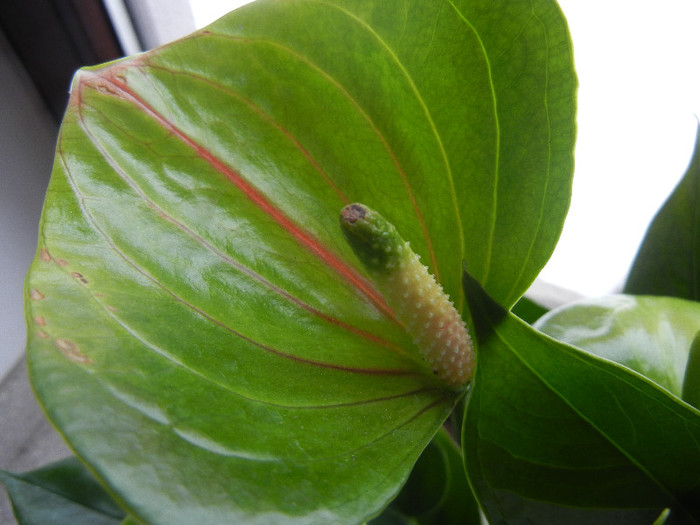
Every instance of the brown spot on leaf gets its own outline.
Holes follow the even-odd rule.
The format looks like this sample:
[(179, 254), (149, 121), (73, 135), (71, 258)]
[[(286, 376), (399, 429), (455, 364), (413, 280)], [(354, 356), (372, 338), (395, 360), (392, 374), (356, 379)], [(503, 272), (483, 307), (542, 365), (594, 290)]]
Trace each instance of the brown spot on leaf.
[(95, 83), (94, 88), (100, 93), (108, 95), (118, 95), (117, 91), (110, 85), (100, 82), (99, 83)]
[(33, 319), (36, 324), (40, 326), (45, 326), (46, 324), (46, 319), (42, 316), (34, 316)]
[(78, 272), (72, 272), (71, 275), (78, 280), (84, 284), (88, 284), (88, 280), (81, 274)]
[(40, 258), (41, 260), (47, 262), (52, 260), (50, 259), (52, 259), (50, 254), (46, 248), (42, 248), (40, 251)]
[(34, 288), (33, 287), (30, 291), (30, 295), (31, 299), (36, 300), (43, 300), (45, 297), (43, 293), (42, 293), (38, 290)]
[(63, 267), (67, 266), (68, 262), (62, 259), (60, 259), (56, 260), (56, 261), (58, 265)]
[(42, 339), (47, 339), (51, 336), (45, 332), (40, 330), (38, 331), (37, 332), (37, 336)]
[(64, 356), (73, 361), (80, 364), (91, 364), (92, 360), (88, 356), (81, 352), (75, 343), (66, 339), (56, 339), (55, 344)]

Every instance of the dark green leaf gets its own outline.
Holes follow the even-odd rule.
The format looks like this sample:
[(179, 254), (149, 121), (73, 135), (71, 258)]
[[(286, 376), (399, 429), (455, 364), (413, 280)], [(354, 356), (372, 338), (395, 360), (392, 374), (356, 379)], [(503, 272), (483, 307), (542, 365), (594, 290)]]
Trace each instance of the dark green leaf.
[(444, 501), (450, 482), (450, 474), (447, 453), (434, 439), (423, 452), (414, 467), (406, 483), (392, 505), (405, 516), (419, 517), (432, 514)]
[(503, 304), (512, 304), (528, 286), (552, 252), (568, 206), (572, 168), (575, 81), (567, 25), (554, 1), (340, 0), (259, 1), (182, 40), (138, 56), (77, 73), (58, 142), (56, 161), (43, 215), (39, 249), (27, 283), (30, 375), (41, 404), (71, 445), (138, 520), (169, 525), (250, 521), (311, 523), (358, 522), (376, 514), (397, 493), (420, 454), (451, 410), (457, 396), (436, 379), (345, 243), (337, 223), (339, 210), (348, 201), (364, 201), (392, 221), (461, 307), (461, 257)]
[(503, 523), (651, 523), (666, 507), (674, 507), (678, 522), (700, 520), (700, 413), (671, 394), (629, 369), (549, 338), (518, 319), (491, 300), (475, 280), (466, 275), (465, 290), (473, 316), (478, 347), (477, 372), (468, 402), (463, 430), (463, 443), (467, 471), (476, 495), (492, 525)]
[(532, 324), (549, 311), (549, 310), (541, 305), (525, 296), (522, 296), (511, 310), (513, 314), (517, 316), (521, 319), (530, 324)]
[(418, 525), (419, 523), (417, 519), (406, 516), (401, 513), (393, 507), (390, 506), (383, 511), (380, 515), (368, 522), (368, 525)]
[(686, 367), (682, 391), (682, 397), (686, 402), (700, 409), (700, 332), (698, 332), (695, 337), (691, 345)]
[(480, 519), (478, 507), (473, 497), (464, 472), (462, 455), (458, 446), (443, 427), (420, 457), (406, 484), (398, 496), (380, 516), (371, 521), (369, 525), (387, 525), (395, 523), (413, 523), (417, 525), (479, 525)]
[(123, 511), (104, 490), (85, 467), (75, 458), (68, 458), (38, 470), (21, 474), (15, 474), (0, 470), (0, 479), (5, 485), (12, 501), (13, 509), (19, 525), (120, 525), (125, 515)]
[(430, 513), (424, 516), (420, 521), (420, 525), (477, 525), (481, 524), (479, 509), (466, 477), (461, 449), (444, 430), (437, 434), (434, 441), (442, 450), (446, 457), (448, 469), (448, 482), (447, 490), (440, 505)]
[(677, 297), (700, 301), (700, 128), (698, 128), (694, 154), (684, 176), (672, 194), (656, 215), (647, 232), (636, 257), (624, 288), (625, 293), (644, 295), (653, 295)]

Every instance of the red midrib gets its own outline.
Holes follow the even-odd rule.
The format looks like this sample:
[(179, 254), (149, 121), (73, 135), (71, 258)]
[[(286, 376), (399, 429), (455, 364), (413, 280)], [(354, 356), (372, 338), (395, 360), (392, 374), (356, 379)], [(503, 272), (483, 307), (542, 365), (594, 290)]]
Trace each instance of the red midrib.
[(276, 207), (263, 195), (239, 174), (173, 124), (138, 95), (130, 89), (126, 83), (117, 77), (107, 76), (95, 73), (91, 80), (95, 80), (111, 93), (131, 102), (151, 117), (189, 147), (201, 158), (206, 161), (215, 169), (224, 175), (256, 205), (273, 219), (303, 245), (362, 293), (381, 311), (389, 318), (398, 322), (393, 311), (372, 285), (335, 255), (323, 247), (321, 243), (310, 234), (302, 229)]

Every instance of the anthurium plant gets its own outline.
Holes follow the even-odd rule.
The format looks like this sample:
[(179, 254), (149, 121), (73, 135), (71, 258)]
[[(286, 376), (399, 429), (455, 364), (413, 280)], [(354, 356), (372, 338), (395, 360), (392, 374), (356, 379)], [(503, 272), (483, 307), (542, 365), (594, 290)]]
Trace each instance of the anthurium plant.
[(2, 473), (20, 523), (181, 524), (471, 524), (696, 523), (700, 518), (700, 354), (698, 158), (650, 230), (628, 285), (628, 295), (565, 306), (532, 324), (521, 320), (522, 297), (553, 252), (568, 209), (573, 171), (576, 85), (572, 47), (564, 16), (554, 0), (259, 0), (174, 43), (76, 74), (61, 130), (36, 255), (26, 283), (29, 377), (47, 415), (75, 453), (75, 457), (27, 474)]

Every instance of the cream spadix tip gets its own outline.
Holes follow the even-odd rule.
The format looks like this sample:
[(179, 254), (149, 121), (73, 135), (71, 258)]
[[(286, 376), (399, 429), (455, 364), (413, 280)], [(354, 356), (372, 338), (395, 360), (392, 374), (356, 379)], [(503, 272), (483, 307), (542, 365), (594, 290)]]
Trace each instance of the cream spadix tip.
[(378, 289), (406, 327), (425, 360), (431, 365), (435, 374), (452, 388), (458, 389), (471, 380), (474, 368), (474, 352), (472, 342), (464, 322), (448, 296), (425, 266), (420, 263), (419, 257), (401, 237), (395, 227), (377, 212), (362, 204), (354, 203), (344, 207), (341, 212), (341, 228), (349, 244), (370, 275)]

